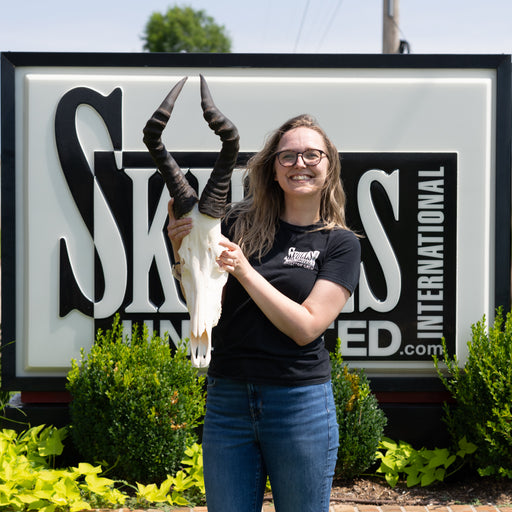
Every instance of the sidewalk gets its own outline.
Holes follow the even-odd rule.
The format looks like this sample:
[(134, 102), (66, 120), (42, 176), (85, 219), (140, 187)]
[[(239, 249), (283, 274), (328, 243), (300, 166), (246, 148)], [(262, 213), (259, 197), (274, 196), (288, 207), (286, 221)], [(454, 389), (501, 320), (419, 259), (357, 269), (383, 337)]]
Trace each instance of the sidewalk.
[[(512, 504), (505, 506), (481, 505), (451, 505), (447, 506), (443, 505), (413, 506), (385, 505), (379, 506), (365, 505), (331, 504), (329, 512), (512, 512)], [(207, 512), (207, 507), (196, 507), (192, 509), (184, 508), (174, 509), (173, 512)], [(124, 509), (110, 510), (107, 512), (163, 512), (156, 509), (151, 509), (143, 511)], [(261, 512), (275, 512), (274, 505), (264, 504)], [(95, 512), (102, 512), (100, 509)]]
[[(330, 508), (330, 512), (499, 512), (508, 512), (512, 511), (512, 505), (506, 507), (484, 506), (460, 505), (442, 506), (438, 505), (422, 506), (401, 506), (387, 505), (383, 506), (361, 505), (331, 504)], [(275, 512), (273, 505), (264, 505), (261, 512)], [(206, 507), (196, 507), (193, 512), (207, 512)], [(181, 509), (180, 512), (192, 512), (190, 509)]]

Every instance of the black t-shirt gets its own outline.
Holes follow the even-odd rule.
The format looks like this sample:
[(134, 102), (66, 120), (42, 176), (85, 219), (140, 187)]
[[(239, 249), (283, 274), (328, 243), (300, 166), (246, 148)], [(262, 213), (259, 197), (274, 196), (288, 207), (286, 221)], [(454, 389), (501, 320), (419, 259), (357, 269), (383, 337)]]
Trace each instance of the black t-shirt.
[[(305, 346), (300, 346), (274, 326), (266, 317), (235, 278), (230, 275), (226, 285), (221, 317), (218, 324), (213, 330), (213, 348), (209, 374), (214, 377), (221, 377), (258, 384), (283, 385), (306, 385), (327, 382), (330, 377), (330, 364), (329, 355), (324, 345), (323, 335)], [(251, 265), (277, 289), (298, 303), (302, 303), (309, 295), (317, 279), (325, 279), (342, 285), (352, 293), (358, 283), (360, 264), (360, 242), (353, 233), (344, 229), (312, 231), (316, 226), (295, 226), (280, 220), (273, 247), (260, 261), (256, 257), (250, 260)], [(223, 232), (228, 238), (227, 228), (223, 222)]]

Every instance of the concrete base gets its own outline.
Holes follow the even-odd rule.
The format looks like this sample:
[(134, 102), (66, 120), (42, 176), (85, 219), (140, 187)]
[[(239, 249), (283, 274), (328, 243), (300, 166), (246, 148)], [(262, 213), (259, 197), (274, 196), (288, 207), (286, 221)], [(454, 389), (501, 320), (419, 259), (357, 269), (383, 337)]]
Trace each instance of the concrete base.
[(414, 448), (418, 449), (425, 447), (429, 449), (451, 447), (451, 440), (443, 420), (444, 415), (442, 405), (429, 403), (424, 404), (392, 403), (386, 403), (380, 405), (388, 419), (388, 423), (385, 428), (384, 435), (396, 441), (402, 440), (411, 444)]

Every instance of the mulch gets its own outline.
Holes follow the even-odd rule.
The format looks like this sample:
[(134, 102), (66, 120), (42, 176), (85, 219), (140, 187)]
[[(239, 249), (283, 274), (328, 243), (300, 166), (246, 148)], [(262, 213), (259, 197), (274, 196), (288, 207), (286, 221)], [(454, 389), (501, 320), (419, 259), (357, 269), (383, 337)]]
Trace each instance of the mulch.
[(423, 487), (419, 486), (409, 487), (403, 483), (399, 483), (393, 489), (382, 479), (377, 477), (359, 478), (349, 481), (334, 481), (331, 496), (331, 502), (358, 505), (371, 505), (426, 506), (431, 505), (446, 506), (462, 504), (477, 505), (512, 506), (512, 479), (500, 479), (476, 476), (463, 476), (458, 478), (454, 476), (445, 481)]

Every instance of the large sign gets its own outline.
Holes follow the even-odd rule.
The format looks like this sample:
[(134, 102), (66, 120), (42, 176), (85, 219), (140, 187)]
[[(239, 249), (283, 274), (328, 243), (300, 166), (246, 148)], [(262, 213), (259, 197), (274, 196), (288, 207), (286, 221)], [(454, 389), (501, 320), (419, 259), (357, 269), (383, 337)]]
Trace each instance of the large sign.
[(199, 193), (206, 182), (219, 149), (219, 141), (204, 122), (200, 106), (199, 73), (205, 75), (217, 106), (236, 124), (241, 135), (241, 154), (232, 182), (231, 200), (243, 197), (243, 163), (261, 147), (268, 133), (287, 119), (305, 111), (317, 117), (340, 151), (349, 225), (361, 235), (362, 255), (359, 288), (325, 335), (331, 348), (339, 337), (344, 359), (376, 376), (433, 375), (432, 356), (441, 354), (443, 336), (450, 351), (464, 361), (471, 325), (484, 315), (492, 319), (496, 305), (510, 305), (510, 145), (511, 121), (510, 56), (431, 56), (64, 54), (3, 53), (2, 58), (2, 383), (14, 389), (62, 389), (70, 361), (92, 345), (97, 327), (108, 328), (115, 313), (119, 313), (127, 327), (142, 320), (176, 344), (188, 335), (189, 317), (171, 272), (172, 257), (165, 231), (168, 193), (142, 141), (142, 127), (173, 85), (185, 76), (189, 77), (163, 136), (166, 145)]

